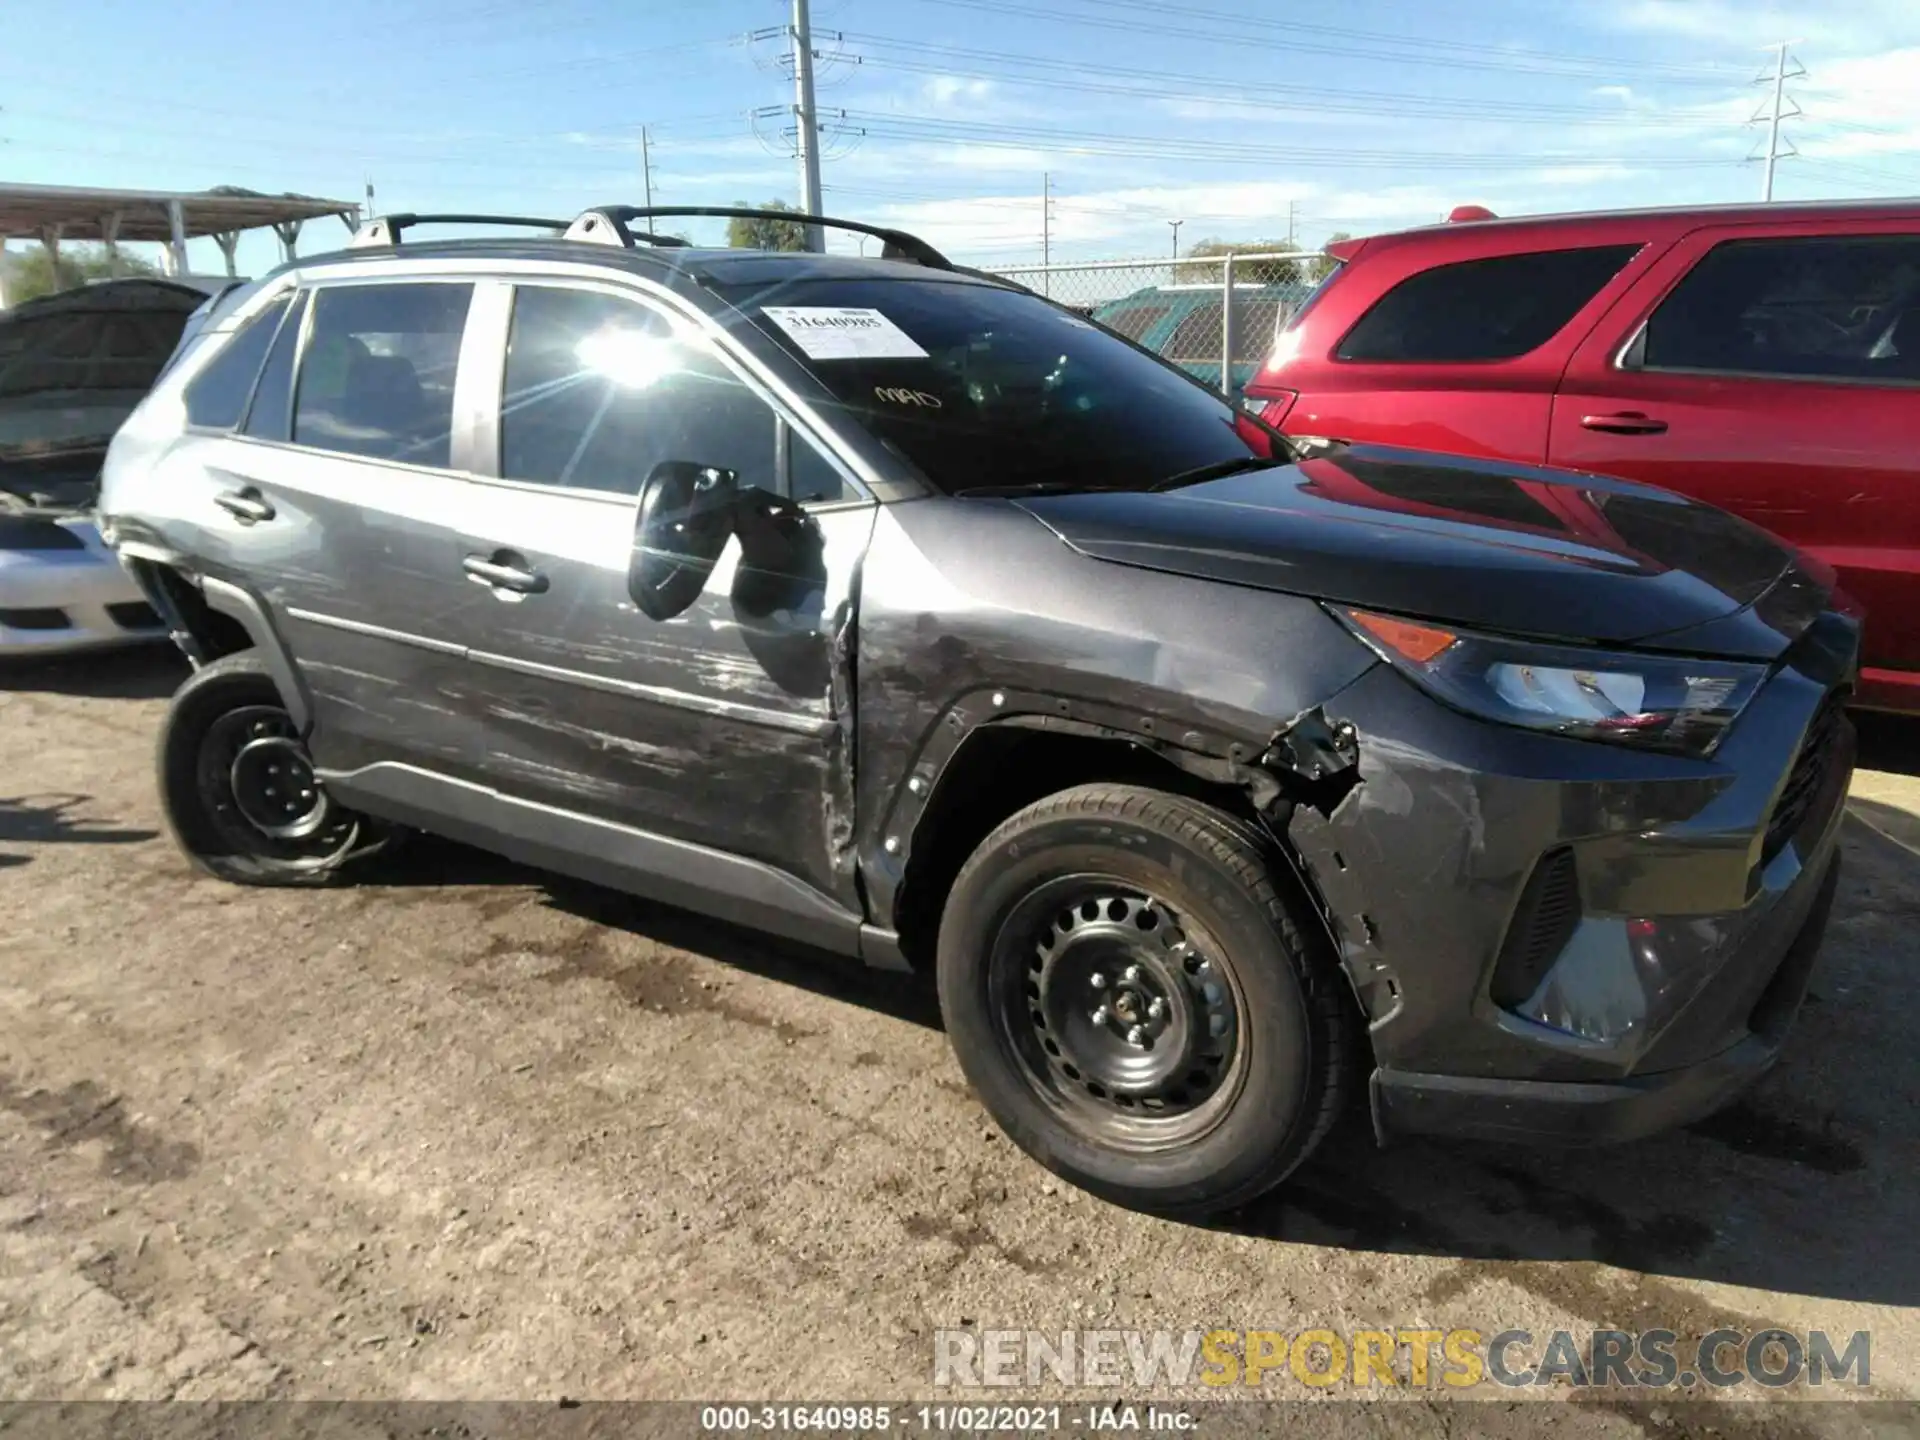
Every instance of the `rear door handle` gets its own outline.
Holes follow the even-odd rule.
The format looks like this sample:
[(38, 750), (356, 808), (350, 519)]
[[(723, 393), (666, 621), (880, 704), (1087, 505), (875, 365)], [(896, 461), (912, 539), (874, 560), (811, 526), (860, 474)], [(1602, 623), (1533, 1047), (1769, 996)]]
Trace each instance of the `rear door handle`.
[(544, 593), (549, 587), (548, 577), (527, 566), (523, 558), (508, 552), (497, 552), (492, 555), (468, 555), (463, 560), (463, 567), (468, 576), (478, 583), (523, 595)]
[(272, 520), (276, 513), (273, 506), (256, 487), (246, 486), (239, 490), (218, 492), (214, 497), (215, 503), (241, 521), (248, 524)]
[(1664, 434), (1668, 428), (1667, 422), (1653, 418), (1641, 412), (1630, 411), (1607, 414), (1590, 414), (1582, 416), (1580, 422), (1583, 427), (1591, 430), (1619, 434)]

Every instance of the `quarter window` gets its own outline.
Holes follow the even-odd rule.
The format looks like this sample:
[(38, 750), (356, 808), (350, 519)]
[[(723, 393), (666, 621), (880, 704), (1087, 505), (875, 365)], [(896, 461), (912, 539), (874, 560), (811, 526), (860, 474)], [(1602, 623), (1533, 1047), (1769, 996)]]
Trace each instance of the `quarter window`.
[[(516, 290), (503, 385), (500, 436), (501, 474), (507, 479), (633, 495), (654, 467), (665, 461), (685, 461), (734, 471), (741, 485), (786, 494), (790, 485), (780, 473), (781, 440), (776, 412), (695, 335), (677, 332), (662, 314), (633, 300), (591, 291), (529, 285)], [(800, 500), (843, 499), (839, 473), (795, 431), (786, 447)]]
[(316, 291), (294, 409), (294, 442), (312, 448), (433, 467), (449, 464), (454, 379), (472, 285), (422, 282), (333, 287)]
[(245, 423), (245, 433), (264, 439), (284, 441), (289, 438), (294, 366), (299, 337), (308, 297), (304, 292), (296, 297), (267, 356)]
[(1562, 330), (1637, 253), (1637, 244), (1507, 255), (1437, 266), (1402, 280), (1375, 303), (1340, 342), (1335, 358), (1347, 361), (1417, 363), (1487, 362), (1518, 358), (1538, 348)]
[(287, 305), (284, 296), (263, 309), (234, 334), (201, 372), (186, 386), (185, 399), (188, 422), (195, 426), (224, 429), (237, 425), (245, 411), (254, 383)]
[(1645, 369), (1718, 371), (1787, 377), (1920, 382), (1920, 236), (1824, 237), (1728, 241), (1711, 249), (1652, 315), (1627, 364)]

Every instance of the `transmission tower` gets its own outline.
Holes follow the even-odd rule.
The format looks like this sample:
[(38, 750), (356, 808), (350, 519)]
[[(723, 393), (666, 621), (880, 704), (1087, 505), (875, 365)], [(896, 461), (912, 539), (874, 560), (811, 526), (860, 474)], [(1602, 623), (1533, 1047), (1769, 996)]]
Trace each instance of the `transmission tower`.
[(1772, 202), (1776, 165), (1779, 159), (1797, 156), (1797, 149), (1780, 133), (1783, 121), (1802, 116), (1804, 112), (1786, 92), (1786, 83), (1790, 80), (1807, 77), (1807, 72), (1797, 59), (1790, 54), (1791, 41), (1782, 41), (1776, 47), (1776, 63), (1771, 74), (1755, 78), (1755, 85), (1771, 85), (1771, 101), (1763, 104), (1748, 123), (1769, 126), (1765, 155), (1748, 157), (1764, 161), (1763, 202)]

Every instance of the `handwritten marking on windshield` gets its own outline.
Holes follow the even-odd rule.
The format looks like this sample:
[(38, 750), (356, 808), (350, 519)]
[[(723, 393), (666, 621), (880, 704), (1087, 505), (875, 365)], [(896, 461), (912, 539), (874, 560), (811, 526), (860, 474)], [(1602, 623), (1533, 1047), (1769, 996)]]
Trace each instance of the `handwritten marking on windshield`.
[(944, 408), (942, 400), (937, 396), (924, 391), (909, 388), (877, 386), (872, 390), (876, 399), (885, 402), (922, 408), (940, 409)]

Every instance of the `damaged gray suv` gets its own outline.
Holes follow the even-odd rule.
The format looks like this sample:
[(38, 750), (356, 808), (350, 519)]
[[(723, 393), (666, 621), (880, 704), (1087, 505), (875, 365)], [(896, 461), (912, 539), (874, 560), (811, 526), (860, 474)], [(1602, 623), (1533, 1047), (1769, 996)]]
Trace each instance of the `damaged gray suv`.
[(300, 260), (222, 299), (111, 446), (102, 503), (105, 532), (195, 665), (163, 726), (158, 779), (178, 842), (208, 872), (246, 884), (317, 884), (348, 872), (409, 826), (889, 967), (931, 967), (957, 1058), (993, 1117), (1042, 1164), (1104, 1197), (1157, 1212), (1217, 1211), (1281, 1181), (1363, 1090), (1379, 1135), (1621, 1139), (1707, 1114), (1766, 1069), (1802, 999), (1834, 891), (1860, 619), (1825, 569), (1739, 519), (1658, 490), (1587, 476), (1365, 446), (1306, 453), (1128, 340), (1017, 286), (958, 267), (909, 234), (809, 217), (882, 239), (882, 258), (697, 249), (643, 229), (654, 216), (734, 212), (606, 208), (504, 239), (409, 239), (430, 217), (386, 217), (339, 254)]

